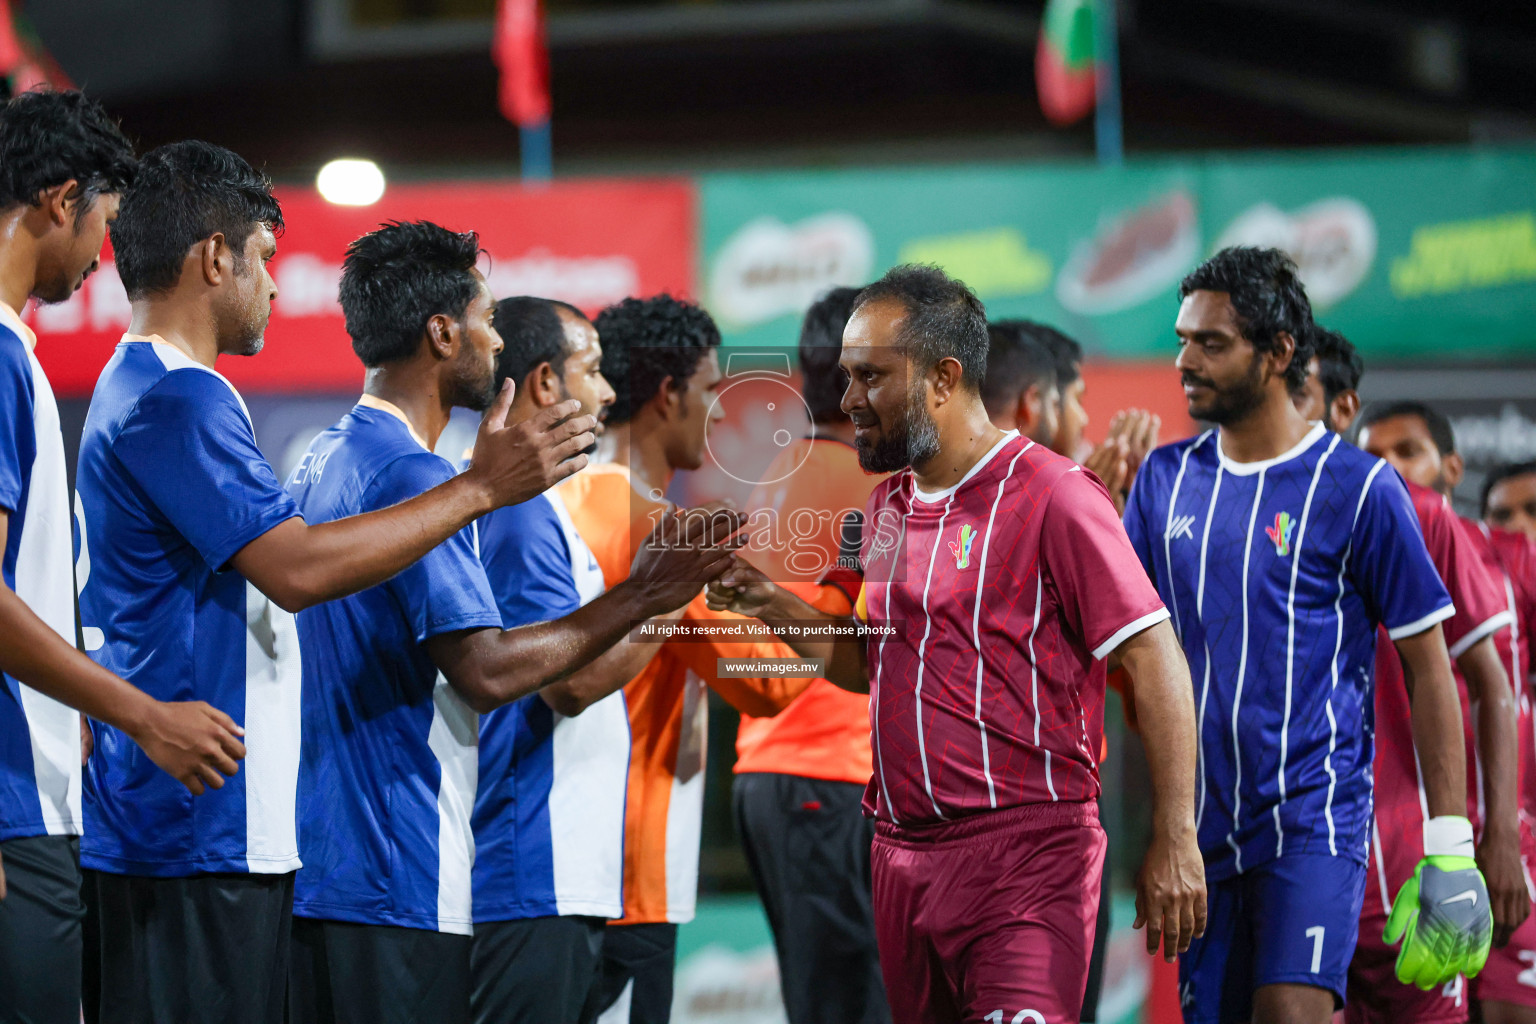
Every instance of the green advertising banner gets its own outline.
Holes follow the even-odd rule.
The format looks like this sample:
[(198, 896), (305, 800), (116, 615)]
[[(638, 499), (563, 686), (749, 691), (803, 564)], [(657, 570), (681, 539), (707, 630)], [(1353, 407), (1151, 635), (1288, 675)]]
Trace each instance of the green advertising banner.
[(1401, 360), (1455, 356), (1536, 360), (1536, 148), (1359, 152), (1149, 161), (1114, 169), (1067, 165), (712, 175), (701, 180), (704, 253), (701, 292), (732, 345), (792, 345), (803, 308), (828, 286), (863, 284), (898, 262), (935, 262), (975, 287), (993, 318), (1020, 316), (1047, 321), (1080, 338), (1094, 353), (1120, 357), (1173, 357), (1178, 281), (1201, 258), (1230, 244), (1278, 245), (1296, 258), (1320, 320), (1343, 331), (1369, 356)]

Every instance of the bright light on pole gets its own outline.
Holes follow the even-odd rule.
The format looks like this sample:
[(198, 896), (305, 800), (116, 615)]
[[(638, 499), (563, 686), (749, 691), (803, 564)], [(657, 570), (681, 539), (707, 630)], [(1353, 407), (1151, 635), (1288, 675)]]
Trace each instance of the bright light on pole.
[(337, 205), (364, 206), (378, 202), (385, 189), (385, 179), (379, 166), (373, 160), (344, 158), (332, 160), (324, 165), (318, 173), (316, 185), (323, 198)]

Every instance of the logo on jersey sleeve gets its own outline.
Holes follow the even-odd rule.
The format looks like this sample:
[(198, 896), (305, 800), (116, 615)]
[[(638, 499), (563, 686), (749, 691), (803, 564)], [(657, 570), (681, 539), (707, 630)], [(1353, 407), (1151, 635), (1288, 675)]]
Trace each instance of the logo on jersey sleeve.
[(972, 525), (966, 524), (961, 527), (958, 542), (954, 541), (949, 542), (949, 548), (954, 555), (958, 569), (965, 569), (969, 567), (971, 549), (977, 535)]
[(1266, 533), (1274, 544), (1278, 557), (1287, 557), (1290, 553), (1291, 538), (1294, 531), (1295, 523), (1287, 512), (1281, 512), (1276, 514), (1274, 525), (1266, 528)]

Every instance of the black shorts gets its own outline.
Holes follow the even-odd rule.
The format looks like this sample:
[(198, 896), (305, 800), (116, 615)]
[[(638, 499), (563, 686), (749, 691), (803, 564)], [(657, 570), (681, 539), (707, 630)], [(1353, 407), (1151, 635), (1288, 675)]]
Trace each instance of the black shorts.
[(891, 1019), (880, 971), (871, 900), (870, 859), (873, 824), (862, 812), (864, 785), (773, 773), (737, 774), (734, 785), (735, 814), (746, 857), (772, 929), (780, 970), (782, 995), (789, 1024), (883, 1024)]
[(340, 922), (299, 917), (294, 919), (289, 995), (290, 1024), (420, 1024), (468, 1024), (471, 937), (421, 929)]
[(85, 871), (85, 894), (96, 944), (92, 990), (86, 1008), (87, 1019), (105, 1024), (141, 1024), (145, 1022), (218, 1021), (222, 1024), (283, 1024), (294, 875), (214, 874), (175, 878), (158, 878)]
[(606, 922), (602, 918), (582, 916), (549, 916), (536, 918), (475, 924), (471, 960), (471, 1013), (474, 1024), (576, 1024), (596, 984)]
[(672, 1006), (678, 925), (669, 923), (609, 925), (605, 928), (599, 980), (581, 1018), (585, 1024), (668, 1024)]
[(83, 906), (78, 865), (78, 840), (72, 836), (39, 836), (0, 842), (0, 866), (4, 871), (8, 896), (0, 902), (0, 1021), (24, 1021), (30, 1024), (78, 1024), (80, 1014)]

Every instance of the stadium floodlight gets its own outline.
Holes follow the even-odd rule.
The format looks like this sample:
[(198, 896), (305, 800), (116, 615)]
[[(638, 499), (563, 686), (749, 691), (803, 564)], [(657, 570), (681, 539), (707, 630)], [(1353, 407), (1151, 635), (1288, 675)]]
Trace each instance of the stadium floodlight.
[(385, 179), (381, 169), (374, 161), (365, 159), (343, 158), (332, 160), (325, 164), (318, 173), (316, 183), (319, 192), (329, 202), (340, 205), (361, 206), (371, 205), (382, 197), (385, 187)]

